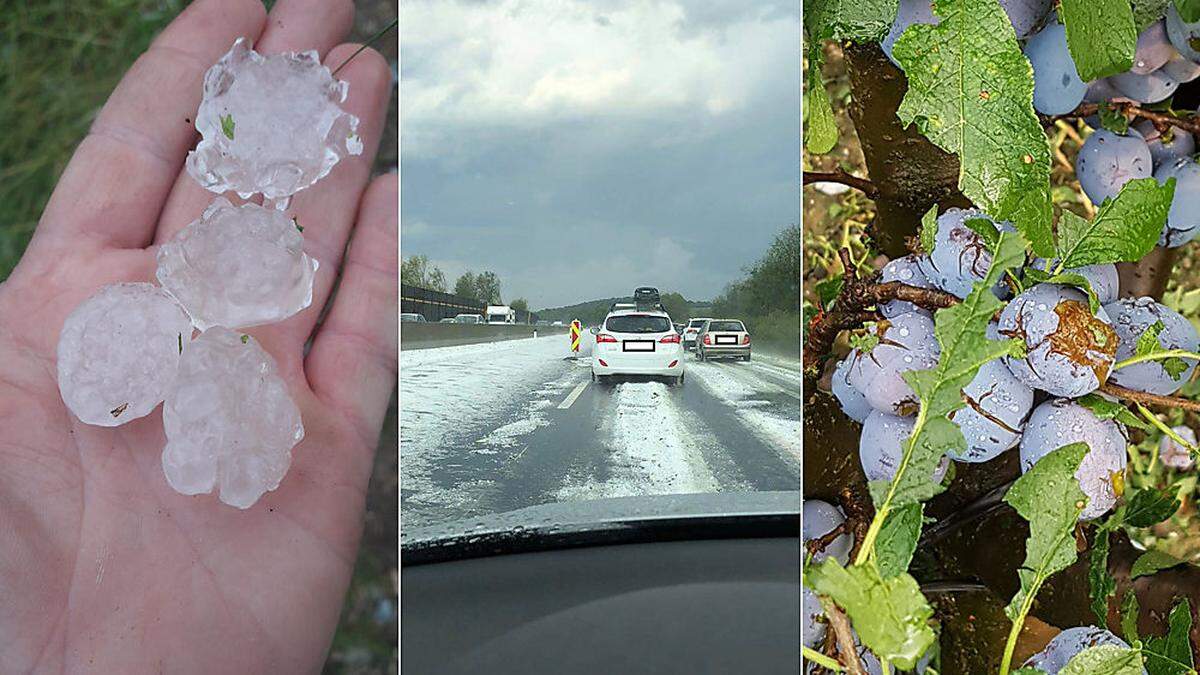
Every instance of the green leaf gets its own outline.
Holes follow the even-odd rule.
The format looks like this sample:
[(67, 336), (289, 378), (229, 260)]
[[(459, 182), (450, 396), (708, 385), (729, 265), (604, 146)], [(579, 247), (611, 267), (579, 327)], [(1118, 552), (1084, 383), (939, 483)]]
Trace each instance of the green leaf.
[(908, 77), (908, 89), (897, 113), (904, 125), (913, 124), (936, 145), (960, 158), (959, 189), (976, 205), (998, 220), (1009, 220), (1027, 237), (1038, 256), (1049, 257), (1053, 250), (1050, 192), (1050, 155), (1048, 141), (1032, 105), (1033, 83), (1032, 69), (1021, 50), (1007, 16), (996, 0), (935, 0), (934, 12), (941, 17), (939, 25), (913, 24), (898, 39), (893, 54)]
[(249, 335), (244, 334), (242, 335), (241, 335), (240, 339), (243, 344), (248, 344), (249, 339)]
[(1059, 671), (1059, 675), (1143, 675), (1143, 660), (1140, 650), (1116, 645), (1100, 645), (1085, 649), (1070, 659), (1064, 668)]
[(1174, 0), (1174, 4), (1178, 13), (1183, 21), (1190, 23), (1200, 21), (1200, 0)]
[(1134, 179), (1125, 184), (1116, 198), (1104, 202), (1090, 223), (1072, 212), (1064, 210), (1058, 224), (1058, 252), (1059, 268), (1072, 268), (1095, 264), (1138, 261), (1154, 248), (1163, 229), (1174, 192), (1174, 179), (1169, 180), (1165, 185), (1159, 185), (1155, 178)]
[(986, 245), (990, 248), (994, 248), (998, 240), (999, 231), (993, 223), (988, 218), (969, 218), (964, 221), (964, 225), (979, 235)]
[(883, 579), (874, 565), (856, 565), (844, 569), (834, 558), (828, 558), (817, 565), (811, 565), (806, 569), (805, 581), (816, 593), (829, 597), (848, 614), (861, 641), (878, 657), (904, 669), (911, 669), (935, 640), (935, 635), (928, 623), (933, 612), (912, 576), (904, 573), (889, 579)]
[(1136, 26), (1139, 33), (1151, 25), (1164, 17), (1171, 0), (1133, 0), (1131, 2)]
[(898, 0), (804, 0), (802, 14), (805, 28), (811, 40), (847, 40), (860, 43), (877, 42), (887, 35), (896, 16)]
[(1085, 443), (1074, 443), (1053, 451), (1042, 458), (1013, 484), (1003, 499), (1030, 523), (1030, 534), (1027, 540), (1025, 561), (1018, 571), (1020, 589), (1004, 611), (1015, 624), (1023, 622), (1042, 583), (1051, 575), (1071, 565), (1076, 559), (1077, 555), (1073, 531), (1087, 499), (1074, 475), (1089, 448)]
[(1068, 47), (1080, 78), (1086, 82), (1098, 78), (1125, 72), (1132, 67), (1138, 34), (1131, 5), (1128, 0), (1061, 0), (1060, 15), (1065, 28)]
[[(1140, 609), (1136, 594), (1131, 586), (1127, 591), (1120, 608), (1121, 624), (1122, 631), (1126, 641), (1132, 644), (1139, 641), (1138, 628), (1138, 622)], [(1105, 622), (1100, 625), (1107, 625)]]
[(877, 331), (868, 328), (868, 330), (851, 333), (848, 339), (850, 346), (863, 354), (869, 354), (880, 343), (880, 338)]
[(1012, 671), (1011, 675), (1047, 675), (1046, 671), (1032, 666), (1026, 666), (1028, 667), (1023, 667), (1015, 671)]
[(231, 140), (235, 139), (234, 138), (235, 123), (231, 114), (226, 114), (219, 117), (223, 134)]
[(1184, 563), (1184, 562), (1164, 552), (1157, 550), (1149, 550), (1138, 557), (1132, 565), (1130, 573), (1131, 580), (1139, 577), (1152, 575), (1158, 572)]
[(1164, 521), (1176, 513), (1180, 506), (1180, 502), (1173, 491), (1147, 488), (1136, 491), (1128, 500), (1128, 505), (1125, 511), (1124, 523), (1130, 526), (1140, 528), (1150, 527)]
[(823, 53), (819, 47), (809, 50), (809, 64), (805, 86), (804, 101), (804, 131), (805, 145), (809, 152), (816, 154), (826, 154), (836, 146), (838, 138), (838, 131), (830, 100), (822, 78)]
[(843, 275), (839, 274), (817, 282), (814, 286), (822, 307), (829, 310), (840, 292), (844, 284), (844, 279)]
[(876, 544), (876, 562), (882, 578), (888, 579), (907, 571), (919, 539), (923, 522), (923, 505), (918, 503), (906, 505), (890, 512), (883, 523)]
[(1088, 574), (1091, 604), (1091, 608), (1098, 619), (1100, 625), (1107, 625), (1107, 620), (1109, 600), (1116, 592), (1116, 583), (1108, 570), (1108, 558), (1110, 547), (1110, 533), (1109, 529), (1102, 527), (1096, 530), (1090, 554)]
[(1106, 399), (1096, 393), (1090, 393), (1076, 400), (1079, 404), (1088, 409), (1100, 419), (1113, 419), (1126, 425), (1145, 430), (1150, 430), (1154, 428), (1140, 417), (1133, 414), (1124, 404)]
[(919, 241), (923, 252), (927, 255), (933, 252), (935, 245), (938, 228), (937, 216), (938, 217), (936, 203), (922, 216), (919, 234)]
[[(1134, 355), (1138, 357), (1149, 356), (1167, 351), (1159, 342), (1159, 337), (1165, 326), (1160, 319), (1150, 326), (1138, 337)], [(1155, 360), (1173, 379), (1180, 380), (1188, 368), (1188, 364), (1184, 359), (1177, 357), (1169, 357)]]
[(1193, 653), (1190, 644), (1189, 637), (1192, 625), (1190, 603), (1186, 597), (1180, 599), (1170, 612), (1168, 619), (1168, 635), (1161, 637), (1148, 637), (1143, 650), (1146, 669), (1149, 675), (1183, 675), (1194, 671)]
[(1127, 132), (1129, 125), (1129, 120), (1107, 102), (1102, 102), (1098, 107), (1098, 115), (1103, 128), (1121, 135), (1123, 135)]

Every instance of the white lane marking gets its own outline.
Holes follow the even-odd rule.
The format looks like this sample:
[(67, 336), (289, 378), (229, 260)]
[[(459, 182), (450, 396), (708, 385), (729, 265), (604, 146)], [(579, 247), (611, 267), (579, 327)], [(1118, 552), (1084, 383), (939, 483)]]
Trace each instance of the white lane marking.
[(558, 409), (564, 410), (569, 408), (582, 393), (588, 384), (588, 382), (584, 381), (579, 383), (558, 406)]

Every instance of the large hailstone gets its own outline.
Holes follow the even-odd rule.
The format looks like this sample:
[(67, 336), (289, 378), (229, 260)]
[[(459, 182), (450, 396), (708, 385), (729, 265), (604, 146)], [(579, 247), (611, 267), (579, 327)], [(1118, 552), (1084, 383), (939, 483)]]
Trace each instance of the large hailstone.
[(349, 84), (334, 78), (315, 50), (266, 55), (254, 52), (243, 37), (205, 74), (203, 96), (194, 125), (203, 138), (185, 162), (189, 173), (205, 188), (218, 193), (234, 190), (245, 199), (256, 192), (274, 200), (290, 196), (322, 179), (344, 156), (361, 154), (363, 146), (357, 134), (358, 118), (343, 111), (339, 104), (345, 101)]
[(167, 481), (179, 493), (191, 495), (211, 492), (217, 486), (221, 502), (243, 509), (251, 507), (263, 493), (276, 489), (291, 464), (291, 450), (304, 436), (300, 411), (288, 393), (287, 386), (278, 373), (274, 359), (252, 338), (218, 326), (207, 330), (189, 345), (179, 363), (178, 376), (166, 396), (163, 418), (167, 442), (161, 458)]
[(223, 198), (217, 198), (203, 214), (160, 248), (157, 255), (157, 280), (183, 305), (200, 331), (216, 325), (232, 328), (242, 328), (281, 321), (308, 307), (312, 303), (314, 274), (319, 264), (302, 251), (303, 240), (294, 222), (279, 211), (249, 203), (236, 207)]
[(63, 400), (74, 415), (87, 424), (111, 427), (148, 415), (162, 400), (175, 375), (183, 346), (191, 337), (192, 327), (187, 315), (170, 295), (149, 283), (119, 283), (104, 287), (74, 309), (64, 323), (57, 348), (58, 383)]

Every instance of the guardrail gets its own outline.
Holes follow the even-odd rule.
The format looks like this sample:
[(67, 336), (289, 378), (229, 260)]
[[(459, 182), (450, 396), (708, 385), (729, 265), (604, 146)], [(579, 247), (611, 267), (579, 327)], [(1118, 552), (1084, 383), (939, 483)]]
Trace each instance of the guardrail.
[(400, 349), (420, 349), (501, 341), (533, 337), (535, 333), (540, 336), (545, 335), (562, 335), (565, 344), (568, 326), (535, 326), (515, 324), (475, 324), (401, 323), (400, 328)]

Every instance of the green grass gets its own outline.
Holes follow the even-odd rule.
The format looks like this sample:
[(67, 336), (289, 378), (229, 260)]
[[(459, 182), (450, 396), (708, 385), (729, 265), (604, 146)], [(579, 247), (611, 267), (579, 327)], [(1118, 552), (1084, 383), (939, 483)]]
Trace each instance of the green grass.
[[(187, 3), (182, 0), (0, 0), (0, 265), (0, 282), (7, 278), (19, 260), (64, 167), (123, 73)], [(398, 480), (395, 396), (381, 438), (369, 492), (364, 537), (334, 643), (324, 673), (394, 673), (397, 654), (395, 597), (397, 578), (396, 537)], [(365, 41), (397, 16), (397, 0), (359, 0), (352, 40)], [(396, 94), (393, 89), (389, 120), (375, 168), (381, 172), (396, 165)], [(396, 64), (396, 34), (390, 31), (374, 46)]]

